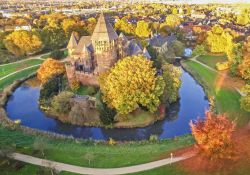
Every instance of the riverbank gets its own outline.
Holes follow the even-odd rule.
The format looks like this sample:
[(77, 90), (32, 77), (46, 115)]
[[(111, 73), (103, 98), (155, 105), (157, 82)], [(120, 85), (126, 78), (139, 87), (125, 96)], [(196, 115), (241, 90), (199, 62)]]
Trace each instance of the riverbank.
[(241, 95), (232, 87), (228, 85), (228, 83), (223, 84), (226, 81), (221, 75), (216, 72), (213, 71), (194, 61), (191, 60), (181, 61), (182, 66), (191, 74), (195, 77), (195, 78), (203, 87), (208, 97), (214, 97), (215, 99), (215, 103), (217, 112), (222, 113), (226, 113), (231, 120), (236, 120), (238, 126), (244, 126), (250, 120), (249, 113), (246, 112), (241, 109), (240, 104), (240, 99)]

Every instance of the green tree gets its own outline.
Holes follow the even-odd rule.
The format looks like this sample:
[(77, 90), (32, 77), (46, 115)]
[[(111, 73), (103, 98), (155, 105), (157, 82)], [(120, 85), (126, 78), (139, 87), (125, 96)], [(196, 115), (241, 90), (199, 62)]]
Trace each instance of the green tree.
[(245, 110), (246, 111), (250, 112), (250, 85), (248, 84), (244, 86), (242, 90), (242, 91), (244, 94), (244, 96), (242, 96), (240, 101), (241, 103), (241, 108)]
[(177, 40), (175, 42), (174, 40), (172, 47), (176, 56), (183, 56), (184, 52), (184, 49), (185, 47), (183, 43)]
[(64, 45), (67, 41), (66, 36), (64, 32), (61, 28), (57, 27), (56, 27), (47, 26), (43, 28), (40, 34), (43, 42), (45, 46), (46, 49), (55, 50), (53, 49), (58, 49)]
[(192, 54), (194, 56), (196, 56), (201, 55), (199, 56), (203, 55), (206, 55), (207, 53), (205, 49), (204, 45), (197, 45), (193, 51)]
[(114, 121), (114, 119), (116, 115), (116, 111), (114, 109), (110, 109), (107, 105), (107, 104), (103, 102), (101, 93), (99, 93), (95, 96), (98, 98), (96, 98), (98, 103), (97, 107), (100, 114), (100, 119), (103, 124), (108, 125), (113, 123)]
[(242, 61), (242, 43), (238, 43), (234, 45), (232, 53), (233, 53), (233, 55), (232, 59), (230, 63), (230, 73), (234, 76), (238, 75), (238, 67)]
[(57, 95), (53, 97), (52, 102), (51, 104), (53, 109), (58, 113), (63, 114), (65, 114), (69, 112), (71, 108), (70, 103), (70, 99), (75, 95), (71, 92), (70, 92), (65, 91), (61, 92)]
[(164, 89), (164, 92), (161, 98), (162, 103), (166, 104), (170, 104), (177, 101), (179, 96), (179, 90), (181, 86), (181, 74), (182, 74), (180, 69), (171, 64), (167, 63), (166, 63), (162, 66), (163, 74), (164, 75), (162, 75), (166, 85)]
[(45, 140), (42, 138), (38, 138), (40, 137), (36, 138), (33, 144), (33, 149), (37, 151), (40, 151), (43, 157), (45, 156), (45, 151), (47, 148), (47, 144), (46, 140)]
[(7, 36), (6, 37), (4, 41), (5, 46), (8, 50), (10, 52), (17, 56), (20, 56), (29, 54), (34, 53), (41, 50), (43, 46), (43, 45), (40, 39), (37, 35), (32, 32), (28, 31), (20, 30), (19, 31), (15, 31), (10, 34)]
[(156, 70), (153, 66), (153, 62), (148, 60), (141, 56), (135, 56), (131, 57), (127, 57), (123, 59), (118, 61), (114, 67), (104, 74), (100, 76), (99, 82), (101, 91), (103, 94), (103, 101), (108, 104), (108, 107), (116, 109), (118, 113), (123, 114), (127, 114), (140, 106), (146, 107), (148, 109), (152, 112), (156, 111), (160, 103), (160, 96), (162, 95), (165, 85), (164, 81), (162, 76), (156, 76)]

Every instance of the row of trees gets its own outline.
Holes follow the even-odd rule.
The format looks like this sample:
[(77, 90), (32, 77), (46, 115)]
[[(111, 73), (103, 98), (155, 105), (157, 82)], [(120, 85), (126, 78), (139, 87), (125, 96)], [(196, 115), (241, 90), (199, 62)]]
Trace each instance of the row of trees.
[(38, 52), (42, 50), (54, 50), (63, 47), (67, 42), (70, 35), (73, 31), (77, 33), (79, 37), (83, 35), (86, 35), (93, 31), (94, 27), (96, 23), (96, 18), (90, 18), (86, 21), (82, 21), (79, 17), (75, 16), (70, 17), (70, 18), (62, 14), (54, 13), (47, 15), (43, 15), (38, 19), (34, 21), (34, 28), (30, 31), (24, 31), (24, 30), (9, 32), (4, 32), (0, 33), (0, 48), (4, 48), (8, 49), (8, 51), (17, 56), (21, 56), (31, 54)]
[(116, 30), (124, 33), (128, 35), (134, 35), (140, 38), (145, 38), (149, 37), (152, 32), (158, 32), (165, 33), (170, 30), (177, 28), (181, 23), (181, 20), (179, 16), (175, 15), (172, 14), (167, 16), (165, 21), (163, 23), (155, 22), (149, 22), (142, 20), (138, 21), (136, 25), (128, 22), (129, 21), (129, 17), (127, 16), (117, 20), (114, 27), (115, 27)]

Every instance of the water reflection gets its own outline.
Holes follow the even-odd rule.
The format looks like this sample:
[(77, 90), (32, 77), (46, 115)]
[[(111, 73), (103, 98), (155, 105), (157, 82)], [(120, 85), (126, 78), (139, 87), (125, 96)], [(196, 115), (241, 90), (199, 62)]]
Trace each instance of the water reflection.
[(6, 107), (7, 113), (12, 120), (21, 119), (22, 125), (42, 130), (49, 131), (61, 134), (70, 135), (80, 138), (89, 139), (108, 140), (106, 139), (112, 138), (116, 140), (139, 140), (148, 139), (152, 135), (157, 135), (161, 138), (169, 138), (185, 134), (190, 133), (190, 129), (189, 124), (190, 120), (198, 118), (197, 116), (203, 117), (205, 109), (208, 107), (208, 101), (202, 88), (188, 73), (183, 70), (182, 78), (182, 85), (179, 92), (180, 94), (180, 100), (176, 103), (171, 105), (167, 110), (167, 116), (163, 121), (159, 121), (152, 125), (143, 128), (123, 129), (109, 129), (94, 127), (82, 127), (68, 124), (64, 124), (59, 121), (45, 115), (39, 108), (38, 101), (40, 89), (32, 83), (32, 87), (27, 84), (25, 84), (16, 89), (12, 96), (10, 97)]

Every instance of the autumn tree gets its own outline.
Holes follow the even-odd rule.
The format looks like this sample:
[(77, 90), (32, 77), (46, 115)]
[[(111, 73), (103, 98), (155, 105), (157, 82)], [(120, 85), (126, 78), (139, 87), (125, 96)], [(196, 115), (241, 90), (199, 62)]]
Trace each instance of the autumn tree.
[(7, 36), (6, 37), (4, 41), (5, 46), (8, 50), (10, 52), (17, 56), (20, 56), (29, 54), (34, 53), (40, 50), (42, 50), (41, 49), (43, 45), (39, 37), (35, 34), (29, 31), (19, 30), (20, 31), (15, 31), (10, 34)]
[(149, 37), (149, 36), (151, 32), (150, 28), (149, 27), (149, 23), (148, 23), (145, 21), (138, 21), (137, 24), (135, 31), (135, 33), (138, 37), (145, 38)]
[(199, 119), (195, 122), (190, 121), (191, 130), (196, 142), (196, 146), (200, 149), (200, 152), (207, 156), (214, 158), (231, 158), (233, 149), (232, 148), (232, 132), (234, 131), (235, 127), (235, 122), (229, 121), (229, 119), (224, 114), (216, 115), (211, 112), (207, 111), (206, 113), (205, 120)]
[(211, 30), (207, 32), (207, 37), (206, 42), (208, 46), (209, 51), (213, 53), (226, 53), (230, 61), (230, 57), (232, 53), (233, 45), (233, 37), (229, 32), (225, 30), (221, 27), (218, 25), (214, 25)]
[(236, 43), (238, 44), (234, 44), (232, 52), (232, 56), (233, 55), (231, 60), (230, 63), (230, 73), (234, 76), (238, 75), (238, 68), (242, 61), (242, 56), (243, 58), (242, 51), (242, 43)]
[(184, 48), (185, 48), (183, 43), (177, 40), (173, 42), (172, 47), (176, 56), (181, 56), (179, 57), (183, 56), (184, 52)]
[(156, 69), (152, 67), (154, 63), (141, 56), (134, 56), (132, 57), (127, 57), (117, 62), (116, 65), (107, 72), (100, 76), (99, 82), (101, 91), (103, 94), (103, 101), (108, 104), (109, 107), (116, 109), (118, 113), (123, 114), (127, 114), (131, 112), (140, 106), (146, 107), (149, 111), (153, 112), (156, 111), (160, 103), (160, 96), (162, 95), (165, 85), (164, 81), (162, 76), (156, 76)]
[(115, 24), (114, 28), (117, 30), (129, 35), (130, 35), (134, 34), (135, 30), (135, 26), (134, 28), (133, 24), (128, 23), (128, 21), (126, 19), (122, 18), (123, 19), (118, 19)]
[(250, 23), (249, 11), (246, 9), (244, 10), (242, 10), (241, 15), (240, 13), (237, 17), (237, 24), (242, 25), (246, 25)]
[(249, 35), (243, 45), (242, 50), (242, 60), (238, 67), (239, 74), (242, 78), (246, 80), (250, 80), (250, 37)]
[(87, 32), (83, 24), (82, 22), (81, 24), (81, 22), (74, 19), (66, 18), (68, 19), (64, 19), (61, 24), (62, 25), (62, 29), (63, 29), (66, 36), (68, 37), (70, 36), (72, 32), (77, 32), (80, 36), (88, 34), (87, 33)]
[(40, 34), (44, 44), (47, 49), (57, 49), (63, 46), (66, 42), (66, 36), (63, 30), (59, 27), (56, 27), (46, 26), (42, 29), (41, 34)]
[(181, 74), (182, 74), (180, 69), (171, 64), (167, 63), (166, 63), (162, 66), (163, 74), (164, 75), (162, 75), (165, 82), (165, 85), (164, 92), (161, 98), (161, 101), (166, 104), (170, 104), (177, 101), (177, 100), (179, 96), (179, 90), (181, 86)]
[(57, 112), (61, 114), (65, 114), (69, 112), (71, 108), (70, 103), (70, 99), (75, 95), (71, 92), (64, 91), (62, 92), (57, 95), (53, 97), (52, 102), (51, 104), (53, 109)]
[(43, 62), (43, 63), (40, 67), (37, 72), (37, 77), (42, 83), (43, 84), (47, 81), (54, 76), (59, 75), (65, 73), (65, 69), (64, 64), (59, 61), (58, 61), (50, 58)]
[(242, 91), (244, 94), (244, 96), (242, 96), (240, 101), (241, 103), (241, 108), (245, 110), (246, 111), (250, 112), (250, 85), (248, 84), (244, 86), (242, 90)]
[(164, 25), (166, 25), (173, 29), (174, 28), (178, 27), (181, 23), (181, 21), (179, 17), (179, 16), (172, 14), (173, 15), (168, 15), (166, 18), (165, 23), (164, 21)]

